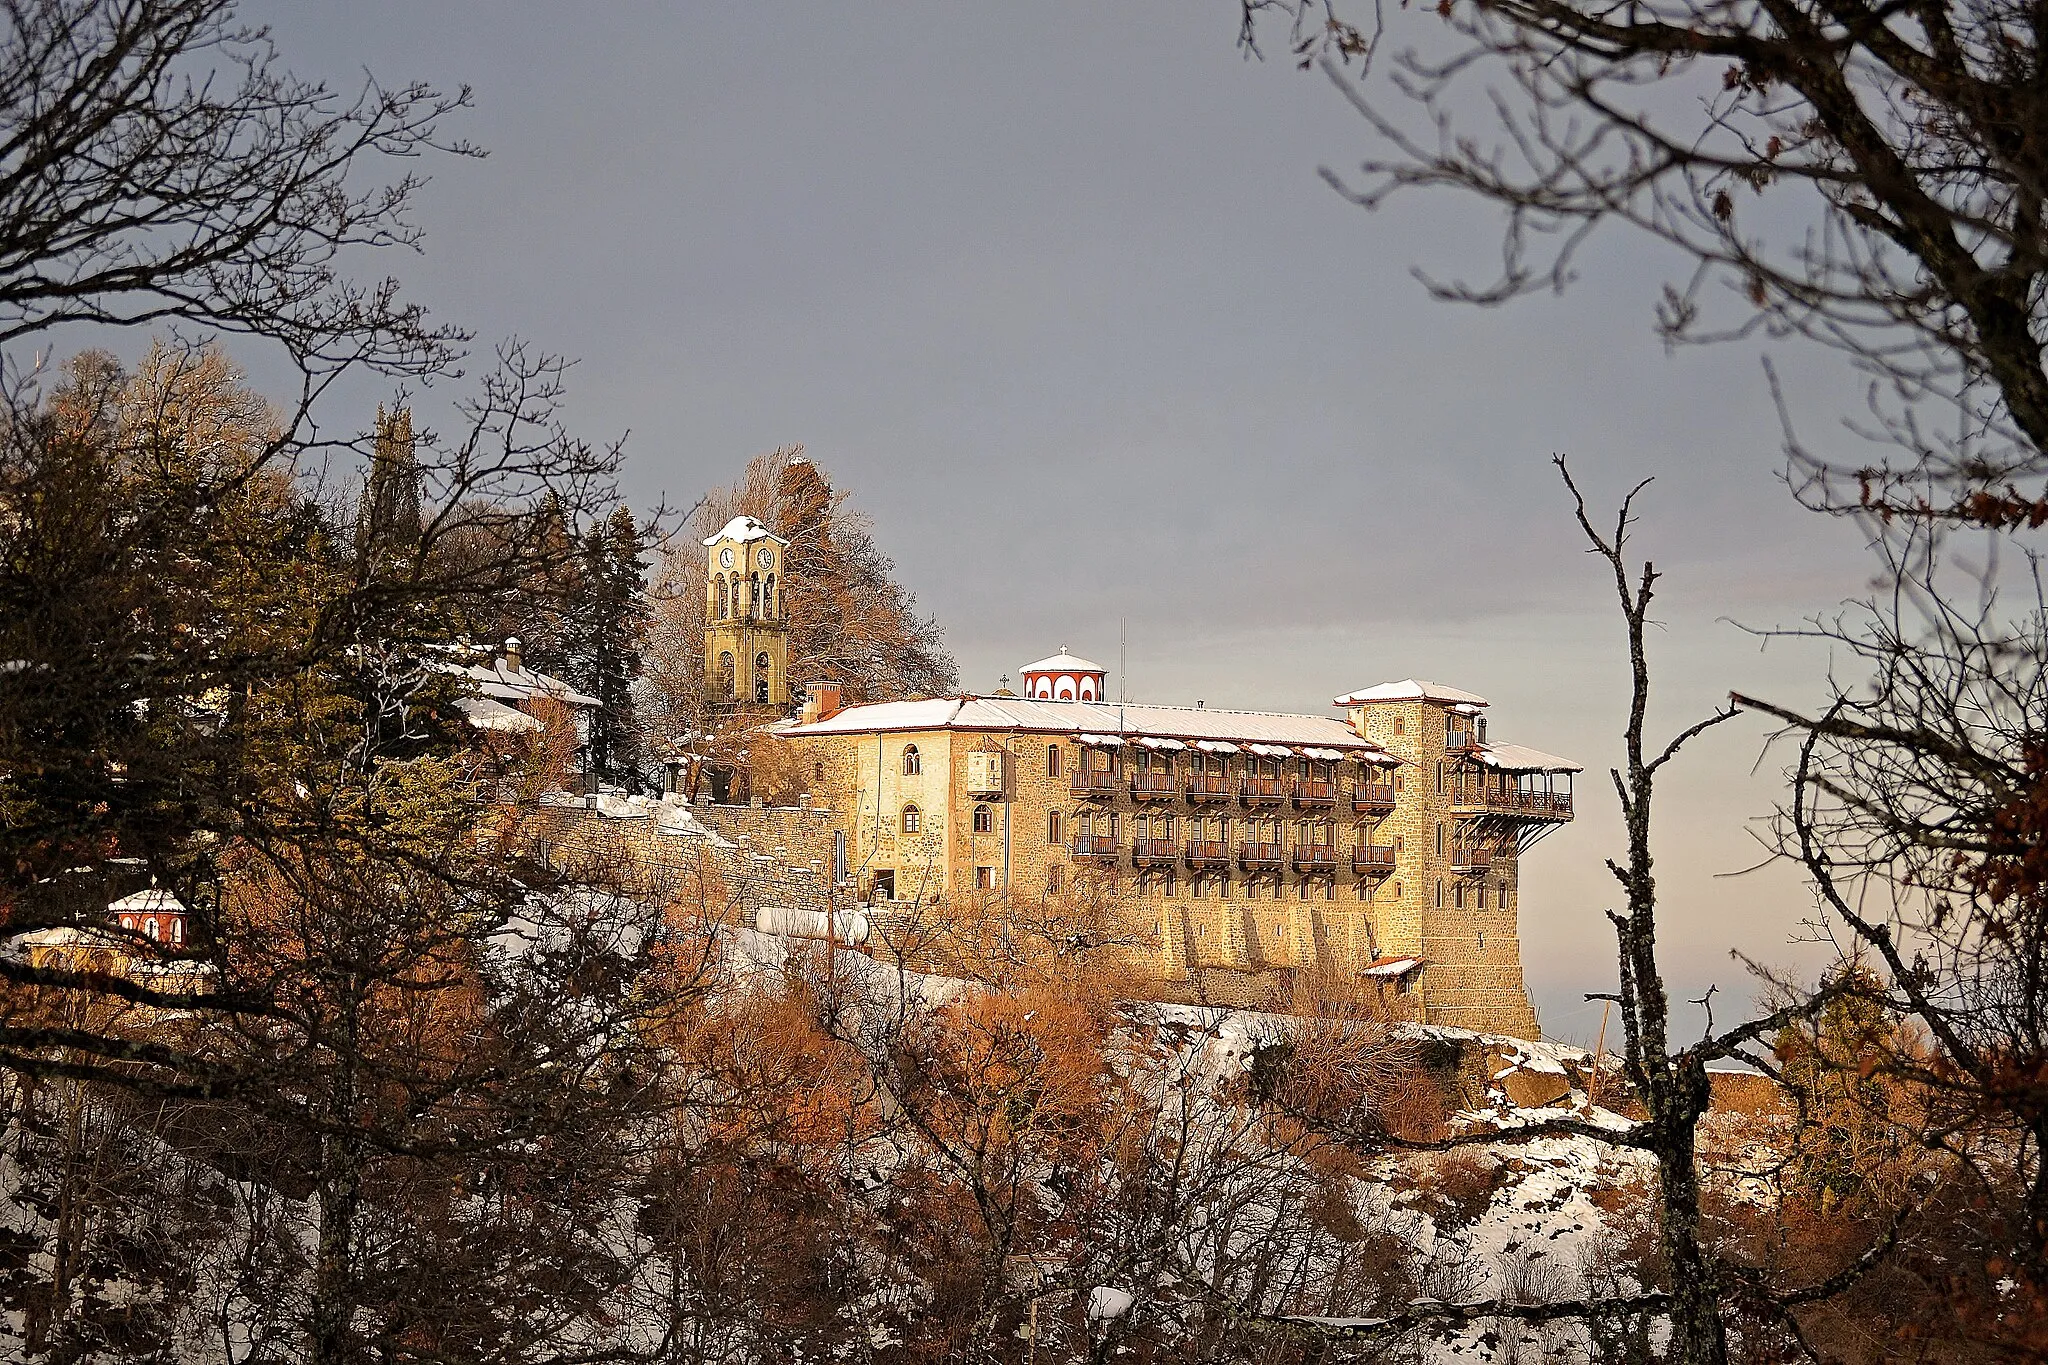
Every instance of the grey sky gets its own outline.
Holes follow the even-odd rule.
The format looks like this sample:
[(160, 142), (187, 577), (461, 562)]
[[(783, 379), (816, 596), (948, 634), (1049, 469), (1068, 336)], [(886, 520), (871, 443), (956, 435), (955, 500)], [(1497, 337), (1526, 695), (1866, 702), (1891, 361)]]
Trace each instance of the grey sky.
[[(1596, 770), (1614, 760), (1624, 680), (1609, 590), (1581, 549), (1547, 456), (1565, 450), (1604, 506), (1639, 477), (1657, 476), (1639, 541), (1668, 572), (1661, 718), (1682, 724), (1735, 686), (1806, 700), (1823, 660), (1752, 640), (1722, 620), (1787, 622), (1856, 590), (1866, 571), (1852, 532), (1798, 513), (1776, 481), (1779, 439), (1754, 348), (1664, 355), (1651, 337), (1649, 306), (1670, 262), (1622, 236), (1595, 245), (1577, 291), (1488, 312), (1431, 303), (1409, 268), (1484, 270), (1495, 254), (1494, 219), (1474, 202), (1439, 197), (1369, 216), (1343, 203), (1315, 174), (1363, 155), (1368, 134), (1322, 78), (1240, 58), (1230, 4), (675, 4), (351, 3), (259, 7), (293, 68), (346, 83), (364, 66), (384, 79), (474, 85), (478, 107), (453, 129), (491, 149), (488, 160), (430, 166), (427, 255), (398, 266), (414, 296), (490, 338), (513, 332), (579, 358), (570, 416), (592, 437), (629, 430), (633, 494), (686, 502), (764, 448), (801, 440), (865, 510), (977, 689), (1063, 643), (1114, 666), (1126, 618), (1134, 696), (1313, 711), (1339, 691), (1402, 676), (1436, 677), (1492, 698), (1495, 735), (1574, 755)], [(1707, 741), (1665, 789), (1666, 955), (1678, 993), (1746, 987), (1727, 950), (1810, 963), (1786, 943), (1809, 902), (1788, 875), (1714, 880), (1754, 859), (1742, 822), (1770, 806), (1772, 765), (1753, 775), (1763, 729), (1745, 722)], [(1528, 861), (1521, 926), (1530, 981), (1551, 1031), (1589, 1039), (1596, 1016), (1578, 998), (1612, 981), (1604, 856), (1619, 842), (1612, 796), (1597, 770), (1582, 780), (1581, 818)], [(1817, 356), (1780, 355), (1796, 392), (1855, 392)]]

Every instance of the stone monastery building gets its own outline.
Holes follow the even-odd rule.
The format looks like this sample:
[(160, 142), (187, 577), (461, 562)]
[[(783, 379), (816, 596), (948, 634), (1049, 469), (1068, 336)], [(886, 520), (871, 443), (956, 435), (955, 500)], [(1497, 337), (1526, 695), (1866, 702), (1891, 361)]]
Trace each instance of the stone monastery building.
[[(1517, 923), (1522, 854), (1572, 814), (1572, 761), (1488, 738), (1484, 697), (1413, 678), (1336, 696), (1342, 717), (1110, 701), (1105, 669), (1064, 649), (1021, 670), (1024, 691), (842, 706), (836, 686), (813, 684), (798, 716), (770, 726), (797, 754), (831, 843), (818, 857), (841, 894), (860, 901), (879, 935), (972, 902), (1001, 905), (1086, 890), (1109, 900), (1163, 994), (1241, 1005), (1269, 1004), (1290, 973), (1311, 968), (1378, 988), (1396, 1015), (1533, 1038), (1537, 1024), (1522, 984)], [(705, 676), (712, 701), (787, 716), (787, 616), (775, 582), (784, 543), (752, 518), (739, 518), (709, 539)]]

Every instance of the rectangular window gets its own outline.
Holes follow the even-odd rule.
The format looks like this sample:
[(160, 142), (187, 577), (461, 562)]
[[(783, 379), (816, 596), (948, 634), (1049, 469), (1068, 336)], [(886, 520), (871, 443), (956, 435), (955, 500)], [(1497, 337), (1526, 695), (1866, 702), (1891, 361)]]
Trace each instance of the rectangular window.
[(996, 886), (995, 868), (987, 866), (980, 866), (975, 869), (975, 882), (977, 889), (988, 890)]
[(1059, 745), (1048, 745), (1047, 754), (1047, 776), (1057, 779), (1061, 774), (1061, 750)]
[(1046, 874), (1046, 885), (1048, 893), (1056, 894), (1061, 890), (1062, 882), (1062, 875), (1060, 866), (1055, 864), (1048, 867)]
[(1056, 846), (1063, 842), (1063, 816), (1061, 811), (1056, 809), (1048, 811), (1047, 828), (1047, 836), (1048, 844)]

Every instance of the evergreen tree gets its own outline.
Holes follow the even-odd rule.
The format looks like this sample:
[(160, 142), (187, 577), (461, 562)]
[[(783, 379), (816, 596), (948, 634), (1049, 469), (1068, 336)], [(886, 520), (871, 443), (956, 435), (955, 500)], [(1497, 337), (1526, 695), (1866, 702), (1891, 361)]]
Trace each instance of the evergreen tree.
[(401, 565), (416, 550), (421, 531), (422, 488), (409, 407), (388, 414), (380, 404), (377, 413), (370, 464), (359, 508), (355, 533), (355, 551), (359, 574), (365, 581)]
[(571, 659), (565, 679), (601, 702), (590, 719), (589, 750), (592, 767), (601, 780), (639, 789), (643, 750), (633, 690), (640, 675), (647, 628), (645, 540), (630, 510), (622, 505), (584, 535), (578, 599), (572, 604)]

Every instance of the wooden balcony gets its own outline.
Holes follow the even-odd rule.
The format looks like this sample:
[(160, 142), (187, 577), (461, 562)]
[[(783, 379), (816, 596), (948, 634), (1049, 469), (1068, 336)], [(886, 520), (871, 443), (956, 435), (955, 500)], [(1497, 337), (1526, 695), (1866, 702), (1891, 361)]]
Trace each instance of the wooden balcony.
[(1338, 848), (1333, 844), (1298, 845), (1293, 849), (1292, 862), (1294, 869), (1299, 872), (1334, 872), (1338, 865)]
[(1446, 740), (1446, 751), (1456, 753), (1470, 752), (1479, 748), (1481, 744), (1480, 735), (1475, 726), (1470, 728), (1453, 728), (1447, 731)]
[(1395, 849), (1390, 845), (1359, 844), (1352, 849), (1352, 866), (1354, 873), (1361, 875), (1391, 872), (1395, 866)]
[(1292, 797), (1293, 803), (1297, 808), (1328, 808), (1334, 806), (1336, 791), (1335, 784), (1329, 780), (1299, 779), (1293, 783)]
[(1193, 803), (1204, 803), (1230, 800), (1235, 794), (1235, 784), (1231, 778), (1220, 774), (1197, 774), (1188, 779), (1186, 785), (1186, 799)]
[(1239, 845), (1238, 855), (1240, 864), (1246, 868), (1278, 868), (1284, 865), (1284, 849), (1280, 843), (1244, 842)]
[(1230, 847), (1224, 840), (1189, 840), (1185, 846), (1185, 858), (1190, 868), (1227, 868), (1230, 863)]
[(1174, 840), (1162, 838), (1141, 838), (1133, 841), (1132, 852), (1133, 865), (1141, 867), (1154, 866), (1171, 866), (1178, 862), (1181, 850)]
[(1278, 804), (1287, 800), (1288, 794), (1288, 780), (1278, 777), (1250, 776), (1241, 779), (1239, 786), (1239, 798), (1247, 806)]
[(1353, 790), (1352, 805), (1355, 812), (1391, 811), (1396, 806), (1395, 791), (1392, 782), (1376, 783), (1360, 782)]
[(1170, 772), (1162, 771), (1153, 772), (1136, 771), (1129, 774), (1129, 787), (1132, 798), (1139, 801), (1171, 801), (1178, 795), (1176, 785)]
[(1070, 789), (1074, 797), (1081, 799), (1105, 799), (1114, 795), (1119, 785), (1117, 772), (1111, 770), (1081, 769), (1074, 770), (1070, 780)]
[(1449, 807), (1459, 813), (1496, 815), (1531, 821), (1568, 821), (1573, 818), (1572, 795), (1568, 792), (1530, 791), (1512, 787), (1504, 789), (1491, 785), (1475, 783), (1454, 783), (1448, 794)]
[(1074, 856), (1081, 858), (1107, 859), (1114, 860), (1120, 856), (1120, 843), (1111, 836), (1088, 834), (1075, 835), (1071, 846)]
[(1464, 874), (1483, 874), (1491, 868), (1493, 860), (1493, 850), (1485, 848), (1453, 846), (1450, 858), (1450, 868), (1453, 873)]

